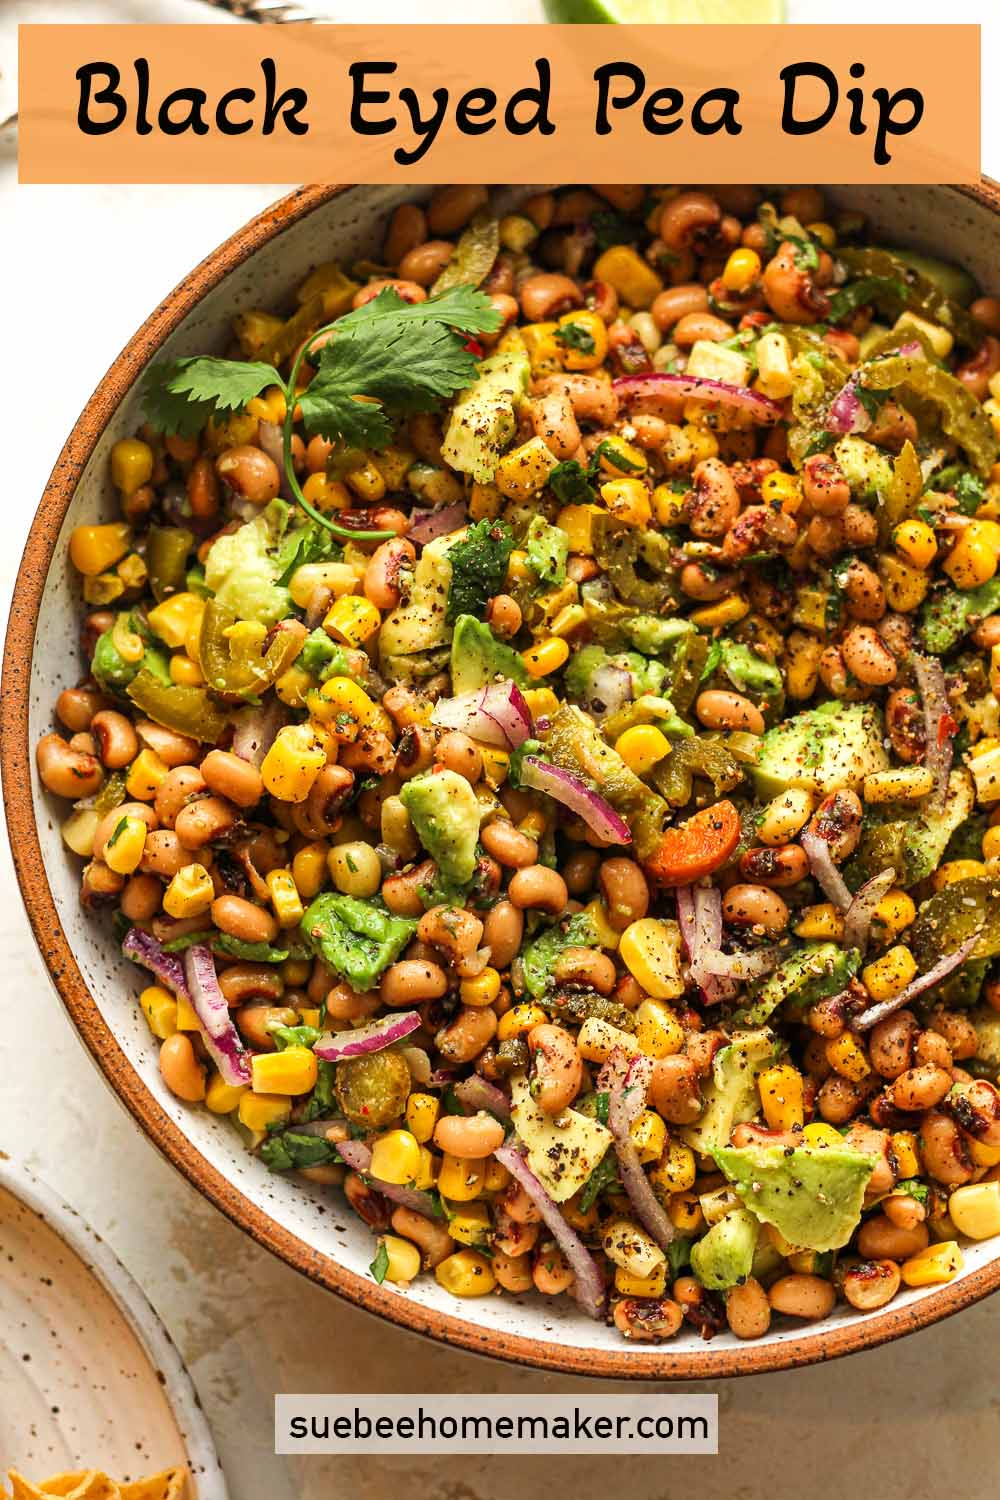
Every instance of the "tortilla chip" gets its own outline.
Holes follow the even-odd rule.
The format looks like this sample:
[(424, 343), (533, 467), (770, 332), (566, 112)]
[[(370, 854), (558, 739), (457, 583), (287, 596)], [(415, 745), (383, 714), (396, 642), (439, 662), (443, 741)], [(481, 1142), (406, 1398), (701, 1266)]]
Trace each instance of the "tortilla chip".
[(119, 1490), (120, 1500), (185, 1500), (188, 1494), (187, 1483), (189, 1475), (186, 1465), (170, 1468), (150, 1477), (121, 1485)]
[(88, 1471), (65, 1472), (50, 1477), (42, 1482), (42, 1491), (46, 1497), (57, 1496), (64, 1500), (105, 1500), (107, 1491), (99, 1486), (111, 1483), (101, 1471), (90, 1470)]
[(11, 1500), (46, 1500), (44, 1491), (13, 1470), (9, 1470), (8, 1475), (12, 1488)]

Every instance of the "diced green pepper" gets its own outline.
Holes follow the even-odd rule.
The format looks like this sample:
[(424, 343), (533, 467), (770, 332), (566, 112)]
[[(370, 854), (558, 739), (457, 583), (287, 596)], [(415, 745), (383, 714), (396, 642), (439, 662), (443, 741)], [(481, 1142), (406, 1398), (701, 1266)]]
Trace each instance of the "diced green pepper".
[(217, 743), (227, 726), (227, 716), (211, 699), (206, 688), (184, 685), (165, 684), (144, 667), (127, 687), (128, 696), (144, 715), (155, 722), (206, 743)]
[(146, 559), (150, 587), (157, 602), (185, 588), (188, 557), (194, 542), (193, 534), (184, 528), (153, 525), (148, 532)]

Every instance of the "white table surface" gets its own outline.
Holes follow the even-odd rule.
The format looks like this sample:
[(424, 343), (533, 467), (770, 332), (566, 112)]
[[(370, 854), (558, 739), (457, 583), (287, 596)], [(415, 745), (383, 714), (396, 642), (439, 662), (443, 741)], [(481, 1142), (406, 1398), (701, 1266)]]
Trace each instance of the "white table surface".
[[(104, 1235), (150, 1296), (186, 1359), (215, 1433), (235, 1500), (379, 1500), (412, 1469), (409, 1486), (428, 1500), (498, 1500), (517, 1490), (531, 1500), (553, 1484), (551, 1461), (540, 1459), (276, 1459), (272, 1454), (272, 1398), (276, 1391), (592, 1391), (590, 1383), (528, 1373), (424, 1343), (340, 1302), (259, 1249), (198, 1196), (138, 1132), (93, 1068), (52, 989), (32, 944), (5, 845), (0, 850), (0, 940), (4, 1060), (0, 1068), (0, 1149), (27, 1161)], [(956, 1493), (977, 1500), (996, 1494), (998, 1298), (902, 1343), (821, 1368), (713, 1385), (720, 1398), (722, 1451), (717, 1459), (686, 1458), (674, 1474), (664, 1462), (563, 1460), (557, 1480), (586, 1498), (603, 1493), (608, 1483), (640, 1500), (671, 1500), (682, 1491), (740, 1500), (814, 1492), (818, 1472), (835, 1475), (838, 1492), (902, 1496)], [(68, 429), (109, 363), (153, 305), (208, 251), (281, 191), (278, 187), (17, 188), (12, 142), (0, 140), (0, 263), (4, 271), (4, 356), (0, 364), (0, 412), (5, 460), (0, 558), (0, 595), (5, 607), (36, 500)], [(180, 0), (110, 4), (6, 0), (0, 20), (0, 120), (10, 111), (12, 20), (200, 19), (202, 9)], [(799, 0), (796, 19), (940, 20), (941, 8), (930, 3)], [(985, 20), (996, 3), (949, 5), (949, 20)], [(985, 131), (987, 168), (1000, 172), (997, 131)], [(441, 3), (421, 19), (457, 19), (468, 7)], [(387, 21), (407, 18), (408, 6), (383, 0), (376, 13)], [(518, 0), (506, 18), (531, 19), (535, 0)]]

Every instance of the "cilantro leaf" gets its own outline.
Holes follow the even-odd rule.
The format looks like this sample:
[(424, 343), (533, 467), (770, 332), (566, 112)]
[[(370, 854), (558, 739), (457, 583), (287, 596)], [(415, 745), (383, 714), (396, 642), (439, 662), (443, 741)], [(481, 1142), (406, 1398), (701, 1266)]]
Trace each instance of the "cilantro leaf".
[(827, 318), (832, 323), (838, 323), (861, 307), (876, 302), (883, 303), (888, 299), (893, 303), (905, 305), (908, 294), (906, 286), (895, 277), (864, 276), (848, 284), (830, 296)]
[(602, 210), (591, 215), (590, 224), (595, 236), (595, 246), (598, 252), (620, 244), (637, 244), (644, 237), (645, 225), (641, 219), (610, 210)]
[(276, 554), (276, 561), (282, 571), (276, 582), (278, 586), (287, 587), (297, 569), (304, 564), (341, 559), (342, 548), (328, 530), (314, 522), (310, 522), (305, 526), (291, 531), (284, 539)]
[(958, 502), (960, 512), (967, 517), (975, 514), (986, 499), (986, 489), (982, 480), (970, 472), (965, 472), (959, 478), (954, 487), (954, 493)]
[(484, 519), (470, 527), (464, 539), (449, 550), (452, 575), (447, 598), (446, 623), (453, 623), (460, 615), (469, 614), (478, 619), (482, 614), (488, 601), (501, 590), (514, 544), (513, 532), (505, 522)]
[(154, 363), (146, 373), (141, 386), (141, 397), (145, 416), (156, 431), (169, 435), (195, 437), (213, 415), (240, 409), (270, 385), (284, 386), (281, 377), (271, 364), (230, 360), (211, 357), (196, 357)]
[(579, 1206), (581, 1213), (587, 1213), (601, 1193), (618, 1182), (617, 1158), (615, 1152), (609, 1149), (590, 1175), (581, 1192)]
[(584, 325), (568, 322), (560, 325), (556, 335), (557, 340), (567, 348), (588, 354), (594, 353), (596, 348), (594, 338)]
[(561, 504), (591, 504), (596, 498), (596, 493), (588, 478), (587, 472), (576, 460), (567, 460), (557, 464), (550, 472), (547, 484)]
[(371, 1274), (376, 1282), (380, 1285), (384, 1282), (389, 1266), (389, 1258), (384, 1239), (381, 1239), (374, 1259), (369, 1268)]
[(385, 288), (375, 299), (341, 318), (318, 356), (315, 376), (299, 399), (306, 432), (369, 449), (386, 447), (392, 433), (391, 416), (406, 416), (430, 410), (472, 382), (476, 371), (476, 360), (460, 335), (493, 332), (500, 322), (485, 295), (463, 284), (418, 304), (405, 303), (392, 288)]

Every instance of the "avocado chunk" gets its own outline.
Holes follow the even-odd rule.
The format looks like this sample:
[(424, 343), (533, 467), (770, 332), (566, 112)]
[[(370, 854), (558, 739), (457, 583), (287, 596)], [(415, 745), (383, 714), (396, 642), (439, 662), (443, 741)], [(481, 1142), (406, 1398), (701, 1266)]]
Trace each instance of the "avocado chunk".
[(759, 761), (752, 771), (758, 795), (769, 800), (791, 786), (807, 788), (824, 796), (842, 789), (860, 790), (867, 775), (888, 769), (890, 763), (883, 743), (884, 731), (880, 710), (868, 703), (846, 705), (834, 700), (785, 720), (764, 734)]
[(865, 1190), (874, 1169), (874, 1158), (844, 1146), (787, 1148), (780, 1146), (753, 1145), (741, 1148), (719, 1147), (711, 1154), (748, 1210), (760, 1221), (772, 1225), (791, 1245), (820, 1252), (840, 1248), (849, 1240), (859, 1222)]
[(495, 638), (489, 626), (470, 615), (460, 615), (455, 623), (451, 652), (451, 670), (453, 691), (456, 695), (477, 690), (499, 679), (511, 679), (522, 687), (529, 686), (529, 678), (519, 653)]
[(759, 1221), (746, 1209), (734, 1209), (712, 1226), (706, 1234), (691, 1246), (691, 1268), (701, 1285), (707, 1289), (720, 1290), (743, 1284), (751, 1273), (759, 1231)]
[(780, 670), (773, 664), (761, 657), (744, 643), (722, 638), (720, 644), (722, 655), (722, 670), (737, 689), (768, 699), (779, 699), (783, 692), (783, 684)]
[(442, 447), (442, 456), (454, 470), (471, 475), (478, 483), (487, 484), (493, 480), (499, 458), (514, 436), (516, 429), (516, 407), (526, 392), (530, 376), (530, 363), (525, 352), (509, 351), (496, 354), (480, 362), (476, 381), (461, 393), (454, 404)]
[(527, 1149), (527, 1163), (554, 1201), (563, 1203), (582, 1188), (606, 1154), (612, 1142), (612, 1132), (596, 1119), (569, 1107), (556, 1117), (545, 1114), (532, 1097), (526, 1075), (517, 1072), (511, 1079), (512, 1119), (519, 1137)]
[(700, 1155), (710, 1155), (714, 1148), (727, 1145), (734, 1127), (753, 1118), (760, 1108), (756, 1082), (757, 1075), (774, 1062), (777, 1052), (775, 1040), (767, 1030), (757, 1029), (735, 1034), (729, 1044), (718, 1051), (713, 1059), (711, 1078), (702, 1090), (704, 1103), (702, 1115), (694, 1124), (681, 1129), (680, 1133), (685, 1142)]
[(476, 853), (480, 824), (480, 806), (470, 783), (455, 772), (446, 769), (436, 773), (419, 776), (405, 783), (399, 795), (409, 813), (422, 844), (436, 864), (440, 876), (447, 882), (463, 884), (471, 880), (476, 868)]
[(922, 606), (919, 633), (923, 648), (934, 655), (945, 655), (956, 647), (968, 632), (975, 628), (980, 621), (1000, 608), (1000, 574), (971, 590), (944, 589), (933, 593)]
[(972, 814), (976, 801), (970, 774), (964, 769), (956, 769), (949, 774), (947, 798), (942, 810), (933, 814), (924, 813), (906, 825), (903, 842), (903, 884), (909, 886), (928, 878), (939, 866), (951, 836)]
[(379, 636), (379, 653), (384, 674), (392, 679), (407, 675), (401, 661), (414, 654), (430, 652), (447, 646), (450, 634), (446, 613), (452, 570), (448, 555), (450, 548), (460, 540), (462, 532), (436, 538), (425, 546), (416, 567), (409, 593), (383, 621)]
[(695, 633), (695, 628), (690, 621), (680, 618), (666, 619), (652, 614), (640, 613), (622, 622), (621, 629), (637, 650), (647, 656), (657, 656), (668, 650), (681, 639)]
[(740, 1013), (740, 1019), (747, 1025), (762, 1025), (778, 1007), (792, 1000), (799, 1010), (842, 991), (861, 965), (861, 956), (857, 949), (843, 950), (831, 942), (809, 945), (784, 961), (780, 967), (761, 984), (749, 1006)]
[(885, 492), (891, 484), (893, 475), (892, 461), (878, 448), (864, 439), (855, 435), (846, 435), (835, 445), (834, 454), (849, 484), (852, 494), (861, 498), (871, 498), (880, 492)]

